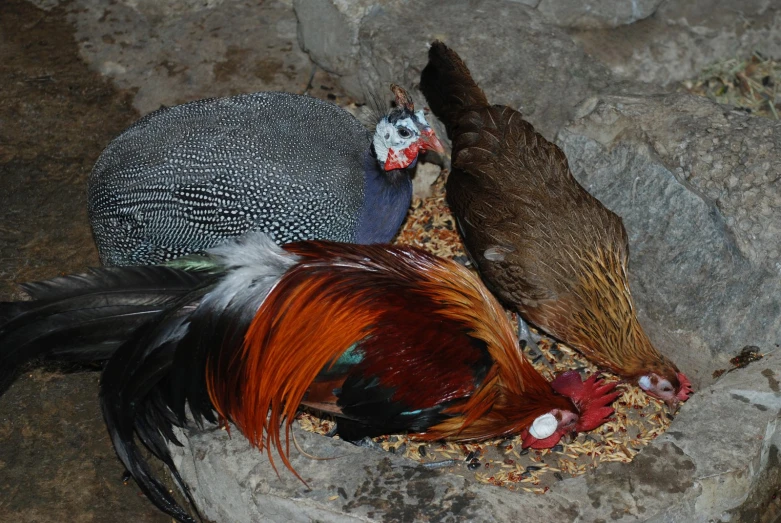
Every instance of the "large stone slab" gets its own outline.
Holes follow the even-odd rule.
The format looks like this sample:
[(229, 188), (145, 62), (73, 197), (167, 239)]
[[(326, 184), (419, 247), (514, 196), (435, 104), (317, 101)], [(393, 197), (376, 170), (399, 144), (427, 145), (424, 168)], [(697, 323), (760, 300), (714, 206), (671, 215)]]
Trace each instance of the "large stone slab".
[[(458, 51), (491, 101), (517, 107), (546, 137), (553, 138), (558, 129), (573, 118), (575, 108), (581, 101), (611, 84), (609, 71), (582, 51), (563, 30), (553, 25), (538, 11), (522, 3), (503, 0), (450, 0), (446, 2), (423, 2), (413, 5), (395, 0), (361, 2), (357, 11), (346, 9), (340, 1), (310, 2), (300, 0), (295, 3), (299, 24), (299, 35), (314, 60), (324, 67), (340, 74), (343, 86), (358, 98), (367, 98), (367, 94), (384, 93), (391, 81), (410, 87), (419, 83), (420, 72), (427, 62), (427, 43), (439, 38)], [(344, 61), (331, 58), (333, 54), (350, 58)], [(323, 33), (345, 36), (325, 39)]]
[(648, 82), (658, 85), (668, 85), (696, 77), (704, 67), (716, 62), (739, 57), (748, 58), (755, 50), (769, 57), (781, 57), (781, 2), (774, 0), (668, 0), (660, 5), (653, 16), (627, 26), (593, 31), (573, 30), (571, 34), (587, 52), (608, 66), (618, 77)]
[[(410, 4), (396, 0), (362, 0), (352, 3), (341, 0), (317, 2), (295, 0), (301, 44), (321, 67), (343, 76), (346, 88), (355, 96), (365, 96), (365, 90), (378, 88), (358, 73), (365, 67), (378, 68), (382, 81), (387, 81), (385, 69), (398, 57), (413, 78), (421, 62), (418, 46), (434, 37), (443, 38), (470, 59), (470, 65), (492, 80), (487, 89), (494, 100), (521, 108), (547, 137), (557, 126), (559, 115), (547, 113), (539, 119), (535, 107), (554, 100), (569, 108), (576, 103), (584, 81), (593, 87), (616, 82), (612, 78), (595, 84), (581, 73), (596, 61), (621, 80), (669, 87), (698, 75), (704, 67), (721, 60), (750, 56), (755, 50), (767, 56), (781, 56), (781, 3), (777, 0), (632, 0), (522, 0), (459, 0)], [(372, 24), (370, 20), (387, 21), (388, 25)], [(536, 82), (538, 92), (529, 92)], [(388, 35), (375, 43), (377, 35)], [(539, 37), (545, 41), (543, 45), (536, 44)], [(564, 80), (556, 74), (570, 74)], [(596, 69), (597, 78), (604, 73)], [(572, 38), (578, 45), (572, 49)]]
[(713, 370), (728, 366), (727, 360), (747, 345), (755, 345), (764, 351), (775, 349), (781, 341), (781, 193), (778, 166), (781, 162), (781, 122), (748, 116), (697, 97), (681, 94), (651, 97), (606, 97), (592, 100), (584, 106), (584, 116), (559, 133), (559, 141), (578, 180), (613, 211), (622, 216), (630, 238), (630, 279), (634, 294), (653, 342), (700, 382), (710, 382)]
[[(173, 105), (196, 99), (267, 90), (304, 91), (312, 73), (313, 64), (298, 45), (296, 16), (292, 9), (292, 0), (272, 0), (260, 2), (241, 0), (181, 0), (161, 2), (154, 0), (120, 0), (108, 3), (100, 0), (75, 0), (64, 5), (76, 29), (75, 34), (83, 59), (93, 68), (112, 80), (118, 88), (135, 91), (133, 106), (142, 114), (158, 109), (162, 105)], [(51, 8), (62, 1), (54, 0), (35, 0), (44, 7)]]
[[(679, 522), (744, 521), (739, 515), (766, 512), (772, 501), (773, 492), (779, 488), (777, 467), (781, 445), (781, 394), (778, 381), (781, 376), (781, 361), (778, 352), (745, 369), (728, 373), (712, 386), (699, 391), (685, 404), (668, 430), (645, 449), (629, 465), (613, 464), (599, 468), (596, 475), (564, 482), (560, 493), (566, 497), (580, 500), (579, 514), (583, 520)], [(761, 501), (750, 498), (756, 489), (766, 491)]]
[(781, 434), (779, 416), (781, 409), (781, 362), (777, 353), (744, 369), (729, 373), (712, 386), (699, 391), (684, 406), (667, 432), (643, 450), (631, 464), (610, 463), (599, 467), (595, 473), (559, 482), (545, 495), (524, 494), (468, 481), (458, 473), (430, 470), (398, 456), (365, 449), (295, 429), (294, 434), (304, 451), (325, 460), (313, 460), (292, 448), (292, 464), (308, 484), (299, 481), (277, 461), (279, 476), (265, 457), (238, 435), (231, 437), (223, 430), (180, 431), (184, 448), (172, 447), (176, 465), (189, 485), (203, 516), (216, 521), (246, 522), (371, 521), (614, 521), (621, 522), (654, 521), (677, 522), (744, 521), (743, 516), (777, 510), (771, 497), (781, 485), (778, 469)]
[(628, 2), (623, 0), (541, 0), (537, 7), (545, 15), (555, 24), (566, 27), (581, 28), (598, 28), (615, 27), (633, 23), (651, 16), (657, 9), (663, 0), (633, 0)]

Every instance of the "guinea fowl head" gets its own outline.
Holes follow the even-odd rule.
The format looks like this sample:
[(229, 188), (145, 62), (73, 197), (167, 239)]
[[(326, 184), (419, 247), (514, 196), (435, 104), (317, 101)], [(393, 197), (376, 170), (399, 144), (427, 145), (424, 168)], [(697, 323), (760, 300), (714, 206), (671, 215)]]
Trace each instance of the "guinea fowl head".
[(433, 150), (437, 152), (445, 152), (442, 144), (428, 123), (422, 110), (415, 111), (413, 102), (404, 89), (397, 85), (392, 85), (391, 89), (395, 96), (396, 106), (377, 123), (373, 141), (374, 148), (378, 161), (382, 164), (385, 171), (389, 171), (413, 167), (420, 151)]

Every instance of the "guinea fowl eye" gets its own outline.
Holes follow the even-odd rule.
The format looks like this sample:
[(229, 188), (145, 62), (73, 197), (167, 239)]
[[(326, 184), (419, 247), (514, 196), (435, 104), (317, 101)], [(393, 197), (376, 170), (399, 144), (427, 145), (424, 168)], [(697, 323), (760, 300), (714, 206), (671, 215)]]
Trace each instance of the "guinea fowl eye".
[(408, 138), (413, 135), (412, 134), (409, 130), (403, 127), (399, 127), (398, 126), (397, 131), (400, 137), (404, 138)]

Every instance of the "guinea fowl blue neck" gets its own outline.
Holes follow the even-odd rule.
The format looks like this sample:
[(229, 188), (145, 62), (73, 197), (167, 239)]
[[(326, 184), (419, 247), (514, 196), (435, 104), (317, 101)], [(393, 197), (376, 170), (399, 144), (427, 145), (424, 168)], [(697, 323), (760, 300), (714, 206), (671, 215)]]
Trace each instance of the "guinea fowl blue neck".
[(401, 169), (386, 171), (379, 165), (373, 146), (367, 152), (364, 159), (365, 185), (364, 201), (358, 221), (359, 225), (356, 231), (355, 242), (360, 244), (381, 243), (387, 243), (392, 239), (401, 226), (411, 202), (412, 194), (412, 183), (408, 169)]

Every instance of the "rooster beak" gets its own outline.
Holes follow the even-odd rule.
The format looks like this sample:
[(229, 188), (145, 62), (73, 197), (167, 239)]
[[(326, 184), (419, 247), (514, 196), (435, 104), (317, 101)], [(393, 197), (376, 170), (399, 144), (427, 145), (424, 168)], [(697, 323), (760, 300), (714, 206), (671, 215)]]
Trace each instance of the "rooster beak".
[(421, 130), (421, 135), (418, 141), (420, 148), (424, 150), (431, 150), (440, 153), (444, 153), (445, 150), (443, 145), (434, 132), (432, 128), (428, 127)]

